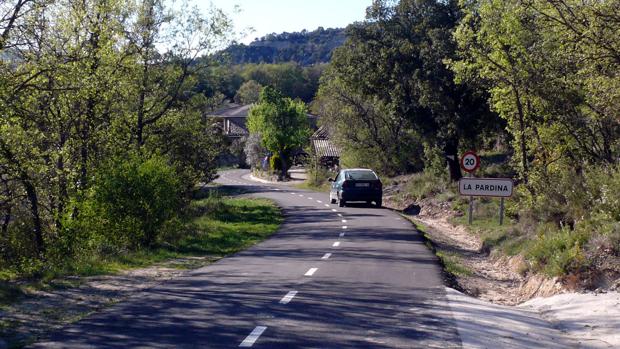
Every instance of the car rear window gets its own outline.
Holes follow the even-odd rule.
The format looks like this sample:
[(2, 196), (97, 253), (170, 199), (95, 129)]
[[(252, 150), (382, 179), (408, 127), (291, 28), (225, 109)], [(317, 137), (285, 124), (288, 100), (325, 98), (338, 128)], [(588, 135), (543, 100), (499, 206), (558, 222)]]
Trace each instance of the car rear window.
[(378, 179), (376, 175), (371, 171), (363, 171), (359, 170), (361, 171), (347, 171), (346, 174), (346, 179), (351, 180), (376, 180)]

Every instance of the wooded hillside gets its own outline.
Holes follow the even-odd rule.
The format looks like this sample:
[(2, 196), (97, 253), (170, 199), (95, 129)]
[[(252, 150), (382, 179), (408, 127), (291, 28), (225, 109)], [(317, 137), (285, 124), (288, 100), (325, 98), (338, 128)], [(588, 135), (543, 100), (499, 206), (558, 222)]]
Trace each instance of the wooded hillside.
[(322, 63), (327, 63), (331, 58), (333, 50), (343, 44), (345, 39), (344, 29), (336, 28), (336, 29), (320, 27), (313, 31), (306, 31), (290, 33), (270, 34), (261, 38), (257, 39), (248, 45), (242, 44), (235, 44), (230, 46), (218, 54), (218, 60), (232, 64), (263, 63), (275, 63), (294, 62), (304, 66)]

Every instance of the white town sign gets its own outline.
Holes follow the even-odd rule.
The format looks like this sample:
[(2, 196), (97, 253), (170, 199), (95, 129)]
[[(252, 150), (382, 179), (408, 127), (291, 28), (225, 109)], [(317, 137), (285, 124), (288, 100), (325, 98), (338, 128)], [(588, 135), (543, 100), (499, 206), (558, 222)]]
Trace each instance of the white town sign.
[(474, 178), (470, 177), (468, 178), (462, 178), (459, 182), (459, 194), (466, 196), (476, 196), (499, 197), (511, 197), (513, 190), (513, 183), (512, 179), (504, 178)]

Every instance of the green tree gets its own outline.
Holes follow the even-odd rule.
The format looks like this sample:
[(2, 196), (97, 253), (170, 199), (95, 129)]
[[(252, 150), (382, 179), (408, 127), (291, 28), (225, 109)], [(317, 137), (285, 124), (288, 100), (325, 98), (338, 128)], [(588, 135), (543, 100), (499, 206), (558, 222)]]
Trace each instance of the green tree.
[[(226, 42), (230, 26), (228, 19), (215, 9), (207, 18), (190, 7), (182, 13), (174, 13), (157, 1), (99, 0), (72, 1), (66, 0), (16, 0), (0, 3), (0, 175), (0, 265), (16, 265), (34, 259), (45, 259), (59, 251), (63, 241), (79, 241), (69, 235), (81, 233), (67, 227), (82, 219), (88, 206), (83, 204), (100, 179), (96, 175), (106, 159), (121, 159), (133, 156), (137, 144), (142, 160), (157, 156), (176, 172), (175, 193), (187, 194), (196, 181), (213, 179), (215, 158), (221, 147), (221, 136), (204, 116), (206, 107), (217, 98), (217, 92), (205, 97), (199, 89), (196, 76), (206, 66), (195, 64), (196, 57)], [(74, 250), (83, 252), (94, 245), (81, 241), (85, 244)], [(138, 122), (138, 114), (142, 115), (142, 123)], [(169, 198), (183, 202), (181, 197)]]
[(618, 97), (618, 78), (615, 72), (620, 62), (616, 59), (620, 42), (610, 31), (620, 26), (620, 21), (606, 15), (616, 1), (593, 2), (536, 0), (532, 1), (514, 0), (510, 1), (482, 0), (464, 3), (465, 16), (456, 33), (461, 58), (452, 64), (458, 79), (477, 79), (485, 84), (491, 95), (490, 104), (507, 122), (519, 159), (517, 167), (531, 194), (545, 190), (546, 180), (569, 168), (579, 174), (583, 165), (601, 163), (612, 164), (618, 156), (619, 126), (616, 108), (610, 107)]
[(250, 109), (249, 115), (247, 120), (248, 128), (251, 133), (260, 133), (262, 137), (262, 144), (269, 151), (280, 158), (281, 166), (280, 179), (284, 179), (288, 176), (289, 162), (294, 151), (300, 148), (307, 142), (311, 132), (308, 123), (305, 104), (283, 96), (280, 92), (269, 86), (264, 88), (260, 95), (258, 103)]
[(237, 92), (234, 97), (234, 101), (239, 104), (251, 104), (257, 102), (259, 99), (260, 93), (263, 87), (261, 84), (253, 80), (249, 80), (242, 84)]
[[(458, 162), (458, 151), (462, 144), (476, 144), (490, 128), (497, 129), (497, 117), (489, 111), (484, 92), (467, 83), (455, 84), (453, 72), (444, 63), (455, 56), (456, 46), (452, 35), (461, 15), (455, 1), (419, 0), (384, 1), (376, 0), (368, 10), (367, 21), (349, 26), (345, 45), (335, 51), (330, 69), (323, 82), (322, 97), (337, 101), (351, 118), (350, 122), (341, 122), (336, 131), (354, 148), (357, 141), (372, 140), (372, 147), (378, 155), (384, 148), (395, 161), (385, 166), (391, 173), (407, 171), (416, 168), (405, 160), (422, 153), (419, 147), (409, 147), (413, 143), (429, 143), (442, 149), (448, 165), (450, 178), (455, 181), (462, 176)], [(364, 126), (354, 133), (347, 127), (358, 123)]]

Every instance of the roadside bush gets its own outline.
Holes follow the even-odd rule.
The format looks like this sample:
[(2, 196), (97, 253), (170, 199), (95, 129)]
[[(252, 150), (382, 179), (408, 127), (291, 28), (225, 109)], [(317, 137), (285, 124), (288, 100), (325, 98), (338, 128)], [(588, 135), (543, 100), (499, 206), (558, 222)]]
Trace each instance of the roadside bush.
[(447, 172), (447, 165), (444, 153), (439, 147), (430, 145), (425, 143), (423, 147), (424, 151), (424, 172), (431, 174), (437, 177), (444, 177)]
[(431, 172), (424, 171), (414, 174), (410, 179), (406, 186), (406, 193), (412, 198), (416, 200), (420, 200), (445, 191), (449, 188), (449, 181), (443, 176), (438, 176)]
[(224, 140), (210, 120), (205, 126), (201, 119), (201, 114), (191, 110), (184, 110), (180, 112), (176, 112), (163, 119), (158, 126), (159, 130), (150, 140), (146, 146), (149, 154), (165, 154), (168, 163), (175, 168), (180, 185), (184, 185), (184, 191), (187, 196), (194, 189), (194, 185), (199, 182), (207, 183), (216, 178), (216, 172), (217, 158), (223, 148)]
[(541, 271), (550, 276), (561, 276), (580, 269), (587, 263), (583, 253), (583, 247), (589, 240), (591, 233), (585, 229), (573, 230), (568, 227), (557, 229), (552, 225), (546, 224), (541, 227), (538, 238), (531, 244), (526, 253), (526, 257), (532, 264), (534, 271)]
[(318, 190), (325, 191), (329, 190), (331, 183), (327, 180), (330, 178), (336, 178), (337, 173), (330, 170), (324, 167), (319, 167), (318, 169), (315, 167), (309, 167), (307, 174), (307, 179), (305, 183), (307, 188)]
[(282, 170), (281, 158), (279, 154), (273, 154), (269, 159), (271, 172), (278, 173)]
[(97, 230), (102, 230), (102, 236), (120, 246), (126, 246), (132, 249), (151, 246), (157, 241), (160, 231), (165, 224), (177, 216), (182, 204), (182, 185), (179, 181), (175, 169), (169, 165), (164, 157), (155, 156), (145, 159), (140, 156), (131, 156), (124, 160), (111, 162), (98, 173), (91, 197), (86, 202), (83, 206), (88, 210), (85, 215), (86, 222), (81, 223), (88, 226), (93, 223), (101, 224), (100, 228), (92, 227)]
[(262, 169), (261, 163), (267, 151), (262, 145), (262, 135), (259, 133), (250, 133), (248, 137), (245, 142), (244, 149), (247, 164), (253, 169), (257, 168)]

